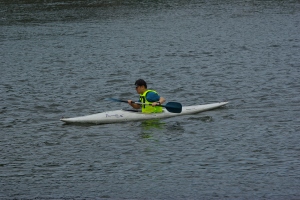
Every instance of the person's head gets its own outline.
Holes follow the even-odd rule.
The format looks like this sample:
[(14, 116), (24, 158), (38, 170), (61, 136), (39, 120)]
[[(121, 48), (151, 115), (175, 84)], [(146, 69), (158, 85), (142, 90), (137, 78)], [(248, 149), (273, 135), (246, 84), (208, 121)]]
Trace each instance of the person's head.
[(135, 88), (136, 86), (137, 93), (141, 94), (142, 93), (147, 89), (147, 83), (142, 79), (138, 79), (135, 83)]

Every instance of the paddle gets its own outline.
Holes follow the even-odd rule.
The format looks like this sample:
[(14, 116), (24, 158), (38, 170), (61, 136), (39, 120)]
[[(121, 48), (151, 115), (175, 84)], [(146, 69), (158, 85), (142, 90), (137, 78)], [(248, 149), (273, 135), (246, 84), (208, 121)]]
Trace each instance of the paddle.
[[(181, 113), (182, 109), (182, 105), (180, 103), (176, 102), (169, 102), (165, 105), (159, 105), (157, 106), (165, 107), (169, 112), (176, 113)], [(117, 99), (113, 98), (109, 98), (109, 100), (115, 101), (117, 102), (121, 102), (128, 103), (128, 101), (124, 100)], [(142, 105), (146, 105), (146, 103), (136, 102), (131, 102), (133, 103)], [(147, 105), (151, 105), (153, 104), (149, 104)]]

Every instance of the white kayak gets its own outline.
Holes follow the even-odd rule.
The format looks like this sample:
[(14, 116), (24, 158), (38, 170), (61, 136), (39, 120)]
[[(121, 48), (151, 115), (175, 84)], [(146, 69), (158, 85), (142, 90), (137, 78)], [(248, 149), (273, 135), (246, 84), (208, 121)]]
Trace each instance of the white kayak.
[(143, 113), (131, 110), (121, 110), (109, 111), (90, 115), (71, 118), (65, 118), (59, 119), (62, 121), (66, 123), (74, 123), (97, 124), (102, 124), (115, 123), (133, 121), (138, 121), (150, 119), (166, 118), (183, 115), (193, 114), (209, 110), (211, 110), (225, 105), (229, 102), (221, 102), (217, 103), (214, 103), (202, 105), (188, 106), (183, 106), (182, 109), (181, 113), (175, 113), (167, 111), (164, 107), (162, 113), (158, 113), (144, 114)]

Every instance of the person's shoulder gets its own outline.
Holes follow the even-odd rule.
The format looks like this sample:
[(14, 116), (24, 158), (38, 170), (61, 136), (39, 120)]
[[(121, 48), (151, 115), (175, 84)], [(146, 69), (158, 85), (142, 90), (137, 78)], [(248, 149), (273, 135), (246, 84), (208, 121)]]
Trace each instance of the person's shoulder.
[(149, 89), (147, 93), (156, 93), (156, 91), (154, 90)]
[(147, 100), (151, 102), (158, 101), (159, 100), (159, 96), (156, 92), (152, 91), (149, 91), (146, 96)]
[(147, 93), (147, 95), (158, 95), (158, 93), (157, 92), (153, 90), (149, 90)]

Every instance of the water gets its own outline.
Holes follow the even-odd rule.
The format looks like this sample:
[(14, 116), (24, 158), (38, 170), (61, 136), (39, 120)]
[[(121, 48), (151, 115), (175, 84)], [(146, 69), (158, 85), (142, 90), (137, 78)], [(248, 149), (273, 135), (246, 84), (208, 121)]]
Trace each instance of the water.
[[(1, 68), (0, 97), (1, 132), (0, 137), (0, 199), (38, 198), (112, 199), (299, 199), (300, 173), (300, 134), (300, 87), (299, 83), (300, 65), (300, 5), (298, 1), (177, 1), (69, 1), (13, 3), (1, 0), (0, 64)], [(127, 104), (105, 101), (107, 97), (137, 99), (133, 83), (139, 78), (144, 78), (150, 87), (156, 90), (169, 101), (177, 101), (185, 105), (202, 104), (226, 100), (230, 102), (227, 107), (194, 115), (166, 119), (93, 126), (82, 126), (64, 125), (59, 120), (62, 116), (71, 117), (125, 108)]]

